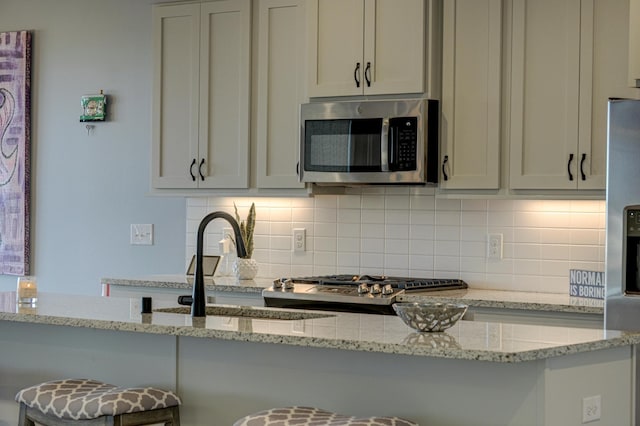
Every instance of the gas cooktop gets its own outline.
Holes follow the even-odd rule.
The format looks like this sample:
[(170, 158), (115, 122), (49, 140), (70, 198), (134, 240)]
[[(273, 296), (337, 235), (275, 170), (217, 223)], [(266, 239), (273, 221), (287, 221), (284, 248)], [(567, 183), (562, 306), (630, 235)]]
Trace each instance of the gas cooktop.
[(459, 289), (468, 289), (467, 283), (459, 279), (435, 279), (404, 277), (398, 277), (379, 275), (355, 275), (341, 274), (335, 275), (289, 278), (282, 278), (274, 281), (273, 286), (263, 290), (264, 306), (367, 313), (373, 313), (394, 314), (392, 305), (401, 293), (413, 291), (429, 291)]

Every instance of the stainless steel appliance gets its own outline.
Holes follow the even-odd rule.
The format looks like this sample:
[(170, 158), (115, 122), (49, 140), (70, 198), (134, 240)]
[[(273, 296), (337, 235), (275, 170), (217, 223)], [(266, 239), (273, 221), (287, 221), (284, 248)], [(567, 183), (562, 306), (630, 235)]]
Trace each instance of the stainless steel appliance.
[(438, 174), (438, 139), (439, 103), (435, 100), (414, 99), (398, 101), (372, 101), (318, 102), (302, 104), (300, 110), (301, 129), (299, 175), (300, 181), (322, 184), (415, 184), (436, 183)]
[(609, 329), (640, 330), (640, 100), (613, 99), (609, 101), (608, 124), (606, 219), (606, 275), (605, 327)]
[(463, 289), (469, 288), (464, 281), (457, 279), (437, 279), (343, 274), (336, 275), (294, 278), (284, 278), (274, 281), (274, 286), (262, 290), (265, 306), (276, 307), (381, 314), (395, 314), (391, 305), (396, 302), (398, 296), (406, 292)]

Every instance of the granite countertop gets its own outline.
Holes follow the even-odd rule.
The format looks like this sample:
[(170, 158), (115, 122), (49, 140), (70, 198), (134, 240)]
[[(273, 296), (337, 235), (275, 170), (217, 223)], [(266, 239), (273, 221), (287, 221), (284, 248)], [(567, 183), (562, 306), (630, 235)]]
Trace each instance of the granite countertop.
[(604, 314), (604, 300), (572, 297), (567, 294), (493, 290), (475, 289), (468, 289), (464, 290), (449, 290), (430, 292), (410, 292), (400, 296), (399, 301), (414, 302), (427, 300), (443, 302), (461, 302), (470, 306), (492, 308), (541, 311), (595, 314)]
[[(165, 289), (184, 289), (191, 290), (193, 287), (193, 276), (177, 275), (153, 275), (137, 278), (101, 278), (101, 285), (109, 285), (135, 287), (143, 287)], [(250, 280), (238, 280), (234, 277), (225, 276), (227, 277), (205, 277), (205, 289), (211, 291), (228, 292), (251, 293), (261, 294), (263, 289), (272, 285), (274, 279), (268, 278), (257, 278)]]
[[(604, 300), (571, 297), (566, 294), (475, 289), (471, 288), (464, 290), (450, 290), (427, 292), (411, 292), (400, 296), (398, 301), (423, 301), (462, 302), (470, 306), (491, 308), (525, 310), (593, 314), (604, 314)], [(160, 275), (137, 278), (103, 278), (100, 283), (121, 286), (180, 289), (192, 289), (193, 278), (182, 275)], [(212, 291), (228, 292), (261, 293), (263, 288), (271, 286), (274, 278), (257, 278), (253, 280), (238, 280), (233, 277), (216, 277), (214, 279), (205, 277), (205, 289)]]
[[(40, 293), (37, 308), (15, 306), (15, 292), (0, 292), (0, 321), (31, 323), (204, 338), (255, 342), (430, 357), (511, 363), (529, 361), (640, 343), (640, 334), (609, 330), (482, 322), (476, 321), (460, 321), (450, 329), (440, 333), (416, 333), (395, 316), (374, 315), (229, 306), (214, 316), (193, 319), (189, 314), (161, 312), (140, 315), (140, 298), (105, 297)], [(154, 309), (185, 309), (172, 302), (154, 301)], [(262, 318), (250, 318), (246, 315), (258, 316)], [(224, 305), (207, 305), (219, 308)], [(302, 314), (310, 318), (301, 319)]]

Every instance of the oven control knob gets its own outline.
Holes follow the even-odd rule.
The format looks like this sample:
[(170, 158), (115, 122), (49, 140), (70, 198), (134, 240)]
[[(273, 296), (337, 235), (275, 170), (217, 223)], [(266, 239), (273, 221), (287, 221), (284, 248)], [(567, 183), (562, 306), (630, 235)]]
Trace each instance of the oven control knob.
[(277, 279), (273, 281), (273, 289), (278, 289), (282, 288), (282, 283), (281, 279)]
[(380, 285), (381, 284), (376, 283), (374, 284), (373, 284), (370, 290), (371, 294), (378, 294), (382, 293), (382, 289)]
[(382, 294), (385, 295), (389, 295), (393, 293), (393, 286), (392, 288), (391, 284), (386, 284), (382, 289)]
[(291, 279), (287, 279), (282, 282), (282, 288), (285, 290), (289, 290), (293, 289), (294, 285), (293, 281)]
[(367, 284), (366, 283), (362, 283), (359, 285), (357, 290), (359, 294), (364, 294), (369, 293), (369, 288)]

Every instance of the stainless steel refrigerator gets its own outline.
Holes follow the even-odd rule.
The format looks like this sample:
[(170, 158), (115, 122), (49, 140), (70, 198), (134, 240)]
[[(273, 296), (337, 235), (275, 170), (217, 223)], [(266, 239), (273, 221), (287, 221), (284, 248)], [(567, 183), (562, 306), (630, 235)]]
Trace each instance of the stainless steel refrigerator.
[(608, 118), (606, 216), (606, 272), (605, 329), (640, 330), (640, 100), (612, 99), (609, 101)]

